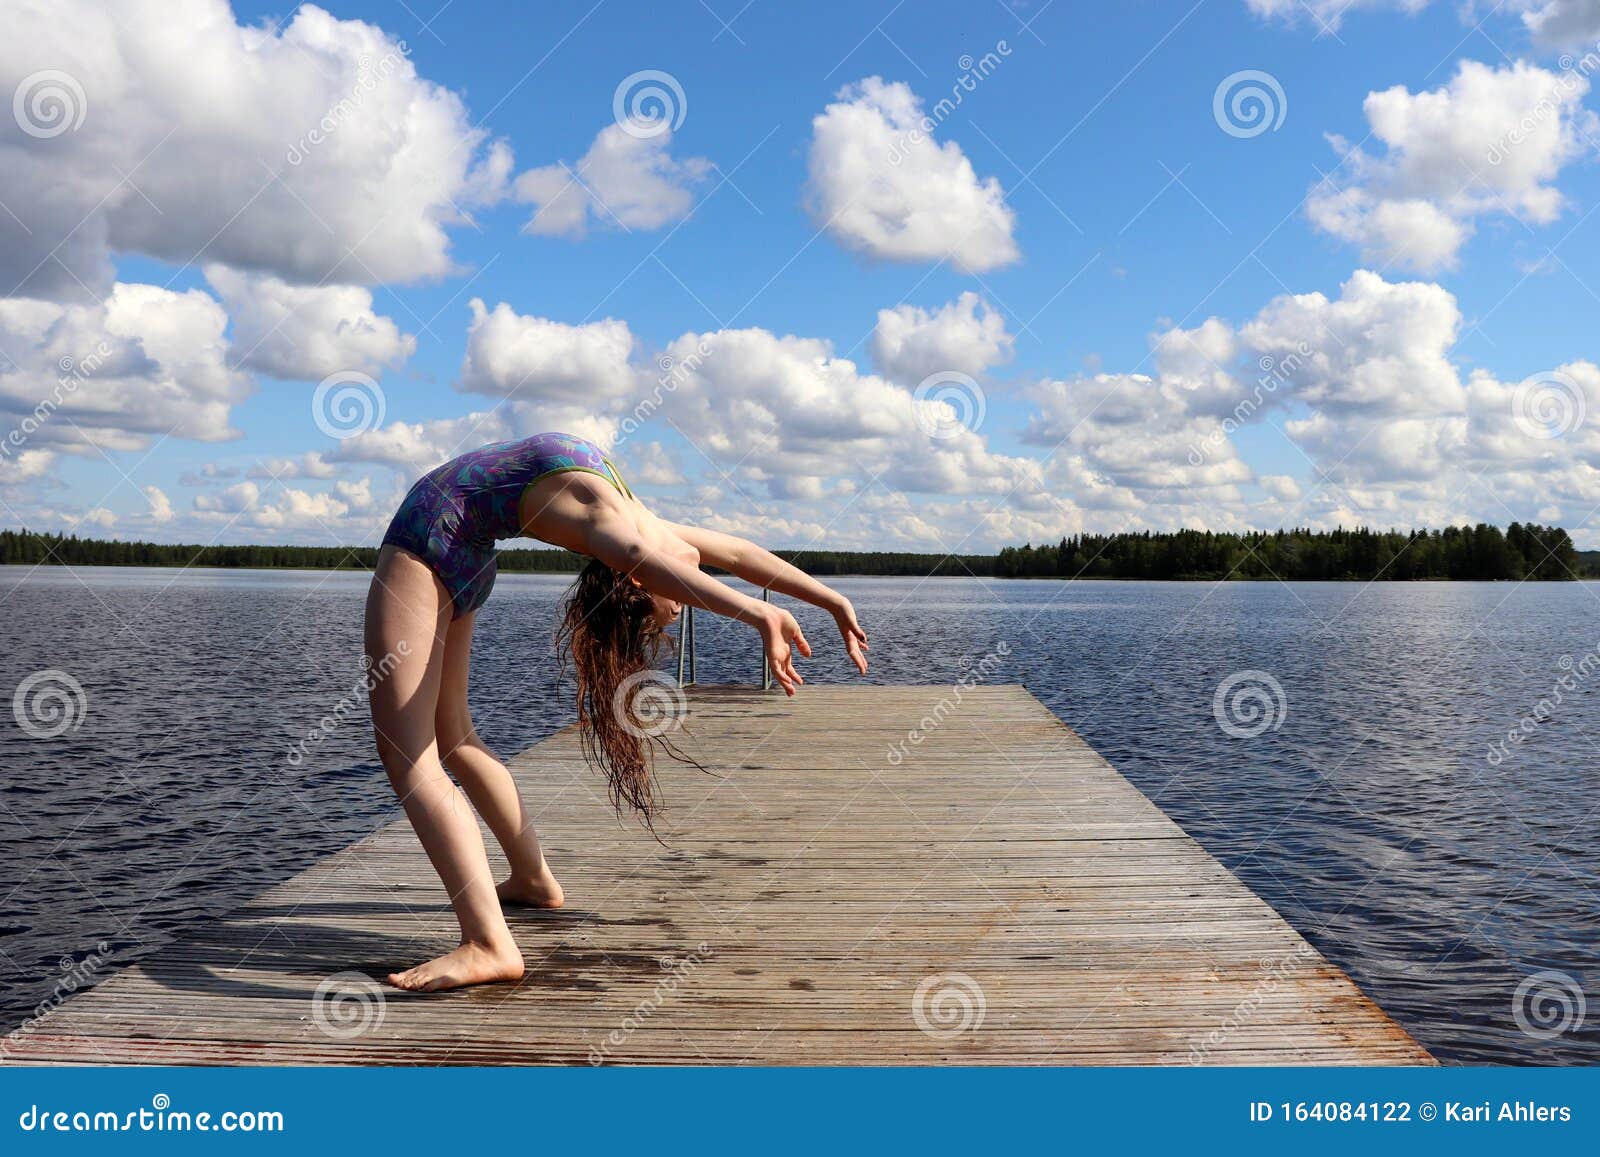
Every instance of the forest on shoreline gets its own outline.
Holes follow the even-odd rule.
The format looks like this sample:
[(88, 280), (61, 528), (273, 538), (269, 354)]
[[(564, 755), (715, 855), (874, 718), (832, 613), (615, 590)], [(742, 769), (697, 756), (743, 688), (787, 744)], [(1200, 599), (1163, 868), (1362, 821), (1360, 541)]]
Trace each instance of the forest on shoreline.
[[(1053, 544), (1003, 548), (997, 555), (779, 550), (775, 552), (814, 576), (849, 575), (1089, 579), (1236, 580), (1559, 580), (1600, 576), (1600, 551), (1577, 551), (1564, 528), (1513, 523), (1505, 531), (1483, 524), (1433, 530), (1299, 529), (1239, 534), (1192, 530), (1068, 536)], [(25, 530), (0, 530), (0, 565), (30, 565), (371, 570), (377, 559), (377, 547), (162, 544), (89, 538)], [(586, 559), (565, 550), (513, 548), (498, 553), (500, 570), (513, 573), (577, 573)]]
[(1166, 580), (1273, 579), (1306, 581), (1443, 580), (1477, 581), (1568, 580), (1594, 573), (1594, 551), (1581, 558), (1565, 529), (1513, 522), (1505, 531), (1486, 524), (1429, 530), (1383, 531), (1362, 528), (1321, 531), (1298, 529), (1239, 534), (1192, 531), (1068, 536), (1055, 545), (1004, 548), (996, 558), (998, 577), (1159, 579)]
[[(0, 530), (0, 565), (43, 565), (270, 569), (332, 569), (371, 570), (376, 564), (378, 547), (330, 547), (279, 545), (211, 545), (128, 542), (22, 530)], [(779, 551), (774, 552), (814, 575), (866, 574), (888, 576), (993, 576), (996, 556), (897, 552)], [(512, 573), (577, 573), (587, 560), (582, 556), (560, 549), (508, 548), (497, 552), (498, 569)]]

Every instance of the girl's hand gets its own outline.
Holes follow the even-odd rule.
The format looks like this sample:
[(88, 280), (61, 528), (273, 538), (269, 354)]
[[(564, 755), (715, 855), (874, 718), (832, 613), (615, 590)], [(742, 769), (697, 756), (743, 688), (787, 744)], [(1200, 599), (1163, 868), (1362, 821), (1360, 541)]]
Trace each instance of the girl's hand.
[(794, 651), (807, 658), (812, 654), (811, 647), (804, 637), (798, 623), (789, 612), (773, 607), (763, 621), (760, 630), (767, 659), (773, 678), (789, 696), (795, 695), (797, 686), (805, 682), (793, 665)]
[(834, 611), (835, 619), (850, 658), (862, 675), (866, 674), (868, 667), (867, 659), (864, 653), (869, 649), (866, 636), (857, 619), (853, 606), (848, 599), (844, 599), (840, 607)]

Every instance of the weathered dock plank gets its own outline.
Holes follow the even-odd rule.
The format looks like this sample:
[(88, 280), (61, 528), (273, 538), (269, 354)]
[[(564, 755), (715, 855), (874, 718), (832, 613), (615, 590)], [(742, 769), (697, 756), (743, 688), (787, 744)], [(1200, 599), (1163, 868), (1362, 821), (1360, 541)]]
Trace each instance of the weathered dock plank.
[(1020, 686), (950, 687), (807, 687), (793, 700), (751, 689), (696, 688), (680, 745), (715, 774), (662, 763), (669, 808), (660, 843), (615, 819), (569, 728), (512, 760), (569, 901), (564, 910), (510, 915), (531, 969), (521, 984), (434, 995), (405, 994), (360, 981), (451, 947), (456, 926), (440, 887), (408, 827), (398, 821), (64, 1004), (7, 1045), (6, 1061), (36, 1064), (477, 1064), (532, 1063), (1432, 1064), (1430, 1056), (1276, 914)]

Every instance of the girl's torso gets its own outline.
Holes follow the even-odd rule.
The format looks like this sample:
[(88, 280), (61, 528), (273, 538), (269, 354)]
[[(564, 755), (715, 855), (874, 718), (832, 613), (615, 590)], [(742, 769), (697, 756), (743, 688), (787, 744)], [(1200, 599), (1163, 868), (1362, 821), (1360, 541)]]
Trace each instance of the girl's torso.
[(527, 488), (543, 478), (572, 471), (588, 472), (606, 478), (625, 497), (632, 498), (631, 492), (608, 457), (591, 441), (565, 433), (542, 433), (519, 441), (494, 443), (462, 455), (433, 470), (418, 483), (442, 494), (450, 494), (460, 502), (463, 524), (475, 541), (487, 546), (500, 539), (519, 537), (524, 531), (519, 502)]

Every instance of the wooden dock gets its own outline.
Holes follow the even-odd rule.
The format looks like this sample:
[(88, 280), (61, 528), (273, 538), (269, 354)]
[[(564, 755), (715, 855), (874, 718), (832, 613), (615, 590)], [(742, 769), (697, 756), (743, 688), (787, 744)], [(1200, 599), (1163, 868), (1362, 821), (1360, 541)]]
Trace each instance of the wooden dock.
[(329, 1064), (757, 1063), (762, 1064), (1433, 1064), (1429, 1055), (1290, 927), (1022, 687), (805, 687), (796, 699), (745, 688), (695, 688), (680, 746), (718, 774), (662, 764), (669, 810), (663, 845), (616, 821), (570, 727), (512, 761), (567, 895), (567, 908), (509, 915), (530, 967), (521, 984), (431, 995), (404, 994), (366, 980), (452, 947), (455, 925), (441, 888), (403, 819), (75, 997), (6, 1046), (10, 1063)]

